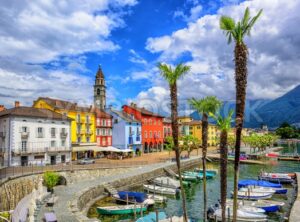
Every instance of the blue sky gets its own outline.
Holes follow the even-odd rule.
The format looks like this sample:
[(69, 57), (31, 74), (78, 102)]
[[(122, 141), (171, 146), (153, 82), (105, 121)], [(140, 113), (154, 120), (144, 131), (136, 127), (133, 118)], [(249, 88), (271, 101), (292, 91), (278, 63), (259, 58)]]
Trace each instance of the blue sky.
[(215, 95), (224, 100), (234, 99), (234, 88), (233, 45), (227, 45), (225, 37), (218, 27), (219, 17), (224, 14), (229, 15), (237, 19), (241, 18), (245, 8), (249, 7), (253, 14), (263, 7), (264, 13), (254, 29), (251, 37), (245, 40), (249, 48), (249, 66), (248, 99), (273, 99), (283, 94), (300, 83), (299, 71), (300, 39), (300, 32), (298, 28), (300, 4), (297, 0), (286, 1), (282, 0), (253, 0), (249, 1), (227, 0), (212, 1), (200, 0), (96, 0), (92, 1), (84, 0), (77, 1), (67, 0), (57, 2), (52, 0), (38, 1), (1, 1), (0, 13), (1, 17), (0, 44), (0, 102), (9, 107), (16, 100), (20, 100), (22, 104), (29, 105), (39, 96), (46, 96), (74, 101), (87, 105), (91, 105), (93, 98), (93, 80), (99, 64), (101, 64), (107, 81), (107, 102), (118, 106), (132, 101), (158, 112), (168, 112), (169, 93), (167, 84), (160, 76), (156, 66), (159, 61), (174, 65), (179, 62), (184, 62), (192, 67), (191, 72), (179, 82), (179, 96), (182, 106), (186, 106), (186, 99), (193, 97), (199, 98), (208, 95)]

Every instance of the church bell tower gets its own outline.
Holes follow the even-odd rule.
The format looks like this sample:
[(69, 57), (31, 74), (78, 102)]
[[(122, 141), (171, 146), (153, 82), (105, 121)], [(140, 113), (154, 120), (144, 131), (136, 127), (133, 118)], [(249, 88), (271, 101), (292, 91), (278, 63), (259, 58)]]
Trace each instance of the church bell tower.
[(97, 71), (95, 79), (94, 92), (94, 106), (99, 109), (101, 110), (105, 110), (106, 104), (106, 89), (104, 75), (102, 71), (102, 69), (100, 65), (99, 66), (98, 71)]

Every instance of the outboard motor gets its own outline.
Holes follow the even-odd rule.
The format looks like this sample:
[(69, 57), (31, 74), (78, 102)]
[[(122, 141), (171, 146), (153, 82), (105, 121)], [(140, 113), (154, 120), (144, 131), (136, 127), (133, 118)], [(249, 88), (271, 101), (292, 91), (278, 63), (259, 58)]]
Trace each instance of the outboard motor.
[(215, 209), (211, 206), (210, 206), (207, 211), (207, 219), (213, 219), (214, 217)]

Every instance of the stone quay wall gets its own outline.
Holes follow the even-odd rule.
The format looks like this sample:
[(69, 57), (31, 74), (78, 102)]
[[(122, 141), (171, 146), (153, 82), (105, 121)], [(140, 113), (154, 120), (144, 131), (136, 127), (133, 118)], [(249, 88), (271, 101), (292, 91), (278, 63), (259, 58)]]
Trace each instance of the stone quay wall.
[(291, 222), (299, 222), (300, 220), (300, 191), (299, 187), (300, 179), (300, 173), (296, 173), (297, 184), (297, 188), (296, 188), (297, 190), (295, 200), (290, 213), (289, 220)]
[[(90, 207), (95, 201), (104, 197), (105, 191), (104, 184), (90, 188), (87, 188), (78, 193), (76, 197), (78, 197), (72, 200), (71, 207), (71, 212), (75, 214), (79, 222), (80, 221), (94, 221), (93, 219), (89, 219), (85, 216), (87, 212)], [(177, 173), (177, 167), (176, 162), (166, 167), (159, 168), (149, 172), (143, 173), (126, 178), (119, 179), (109, 183), (111, 185), (118, 190), (125, 190), (141, 185), (147, 181), (154, 178), (159, 176), (166, 175), (164, 168), (170, 169)], [(200, 162), (200, 158), (182, 162), (181, 161), (181, 166), (182, 170), (191, 168), (197, 166)]]

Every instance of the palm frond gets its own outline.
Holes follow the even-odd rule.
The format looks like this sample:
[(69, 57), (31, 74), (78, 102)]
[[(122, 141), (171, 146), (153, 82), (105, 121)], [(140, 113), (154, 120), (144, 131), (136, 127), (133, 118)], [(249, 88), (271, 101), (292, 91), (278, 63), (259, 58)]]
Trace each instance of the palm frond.
[(162, 77), (166, 79), (169, 84), (172, 85), (181, 77), (188, 72), (189, 72), (190, 68), (190, 66), (183, 65), (182, 63), (178, 64), (174, 69), (169, 65), (161, 63), (158, 63), (158, 68)]
[(230, 31), (234, 30), (235, 26), (235, 22), (234, 19), (228, 16), (221, 16), (220, 21), (220, 28), (225, 31)]
[(216, 98), (218, 97), (212, 96), (208, 96), (206, 97), (198, 100), (194, 98), (193, 98), (189, 100), (190, 105), (200, 113), (202, 114), (205, 113), (207, 114), (212, 113), (216, 113), (221, 106), (222, 105), (221, 101)]

